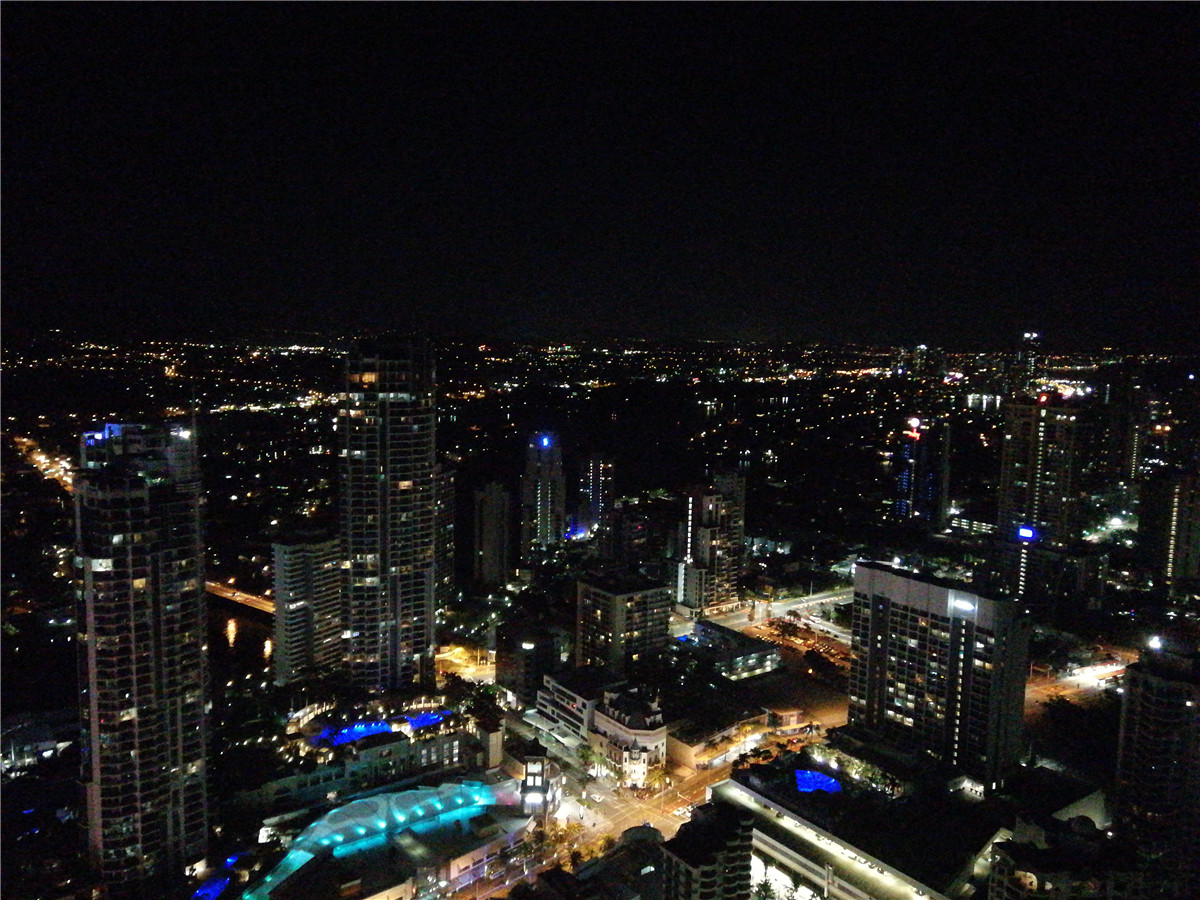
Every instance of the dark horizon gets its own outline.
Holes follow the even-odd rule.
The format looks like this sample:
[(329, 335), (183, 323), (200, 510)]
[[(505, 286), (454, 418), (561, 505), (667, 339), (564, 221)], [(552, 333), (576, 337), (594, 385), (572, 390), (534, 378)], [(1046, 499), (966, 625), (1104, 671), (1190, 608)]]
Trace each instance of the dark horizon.
[(1197, 307), (1193, 69), (1197, 12), (1185, 5), (891, 5), (311, 6), (6, 5), (4, 20), (3, 324), (10, 336), (54, 327), (130, 338), (235, 337), (281, 327), (326, 334), (384, 328), (493, 340), (623, 339), (821, 342), (1011, 348), (1024, 330), (1042, 331), (1053, 349), (1194, 350), (1194, 337), (1178, 323)]

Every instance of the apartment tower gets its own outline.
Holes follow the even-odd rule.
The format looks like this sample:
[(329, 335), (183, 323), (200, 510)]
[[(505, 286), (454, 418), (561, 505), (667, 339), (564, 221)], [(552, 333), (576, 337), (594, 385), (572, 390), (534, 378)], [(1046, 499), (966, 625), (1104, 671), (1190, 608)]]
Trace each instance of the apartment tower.
[(82, 775), (86, 791), (88, 842), (92, 862), (114, 896), (150, 896), (205, 857), (207, 845), (206, 746), (206, 642), (207, 622), (201, 513), (203, 494), (193, 430), (179, 425), (107, 424), (100, 430), (82, 435), (79, 471), (75, 485), (77, 588), (84, 752)]
[(432, 675), (434, 617), (437, 588), (438, 473), (435, 448), (436, 414), (434, 360), (430, 348), (418, 342), (397, 342), (383, 346), (363, 346), (347, 357), (345, 382), (338, 422), (341, 450), (341, 512), (344, 561), (347, 661), (356, 682), (372, 691), (386, 691)]
[(873, 562), (859, 562), (856, 568), (853, 606), (849, 720), (851, 729), (899, 749), (930, 758), (972, 777), (987, 790), (994, 789), (1018, 763), (1023, 749), (1023, 716), (1029, 632), (1014, 600), (994, 600), (974, 594), (962, 585)]

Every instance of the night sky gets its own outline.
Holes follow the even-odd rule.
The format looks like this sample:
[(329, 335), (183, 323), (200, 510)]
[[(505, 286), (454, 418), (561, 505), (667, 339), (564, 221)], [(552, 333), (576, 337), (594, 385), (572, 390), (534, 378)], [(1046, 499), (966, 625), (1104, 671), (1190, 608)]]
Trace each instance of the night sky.
[(1000, 347), (1028, 328), (1047, 331), (1050, 346), (1195, 349), (1196, 337), (1182, 322), (1197, 311), (1197, 58), (1200, 11), (1194, 4), (815, 5), (3, 4), (3, 323), (16, 332), (54, 325), (134, 338), (247, 333), (262, 327), (420, 329), (444, 336), (561, 339), (569, 336), (843, 341)]

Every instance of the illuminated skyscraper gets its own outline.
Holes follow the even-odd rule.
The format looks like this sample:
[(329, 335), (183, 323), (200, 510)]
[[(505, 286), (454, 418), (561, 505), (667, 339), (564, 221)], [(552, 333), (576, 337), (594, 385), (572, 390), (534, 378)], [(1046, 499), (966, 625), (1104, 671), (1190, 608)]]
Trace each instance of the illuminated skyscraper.
[(293, 534), (273, 545), (274, 580), (273, 587), (275, 605), (273, 665), (274, 682), (282, 686), (306, 674), (329, 671), (342, 665), (344, 654), (342, 635), (342, 550), (340, 540), (326, 533)]
[(1156, 473), (1143, 485), (1139, 527), (1139, 538), (1158, 583), (1166, 586), (1169, 592), (1183, 594), (1200, 579), (1200, 472), (1165, 471)]
[(949, 482), (949, 422), (912, 417), (907, 420), (906, 427), (899, 435), (892, 461), (896, 487), (892, 510), (893, 518), (906, 522), (916, 522), (930, 529), (941, 530), (946, 526)]
[(695, 618), (736, 607), (742, 601), (738, 584), (744, 553), (745, 480), (736, 475), (723, 475), (715, 479), (713, 488), (695, 488), (686, 495), (685, 519), (680, 532), (683, 559), (679, 561), (676, 590), (677, 603), (689, 610)]
[(1016, 766), (1022, 751), (1023, 708), (1029, 631), (1014, 600), (991, 600), (968, 591), (965, 586), (872, 562), (858, 562), (855, 576), (848, 725), (856, 730), (908, 751), (925, 755), (975, 778), (987, 789), (992, 789)]
[(435, 448), (436, 413), (434, 361), (429, 347), (416, 343), (401, 343), (386, 347), (363, 347), (347, 358), (346, 382), (338, 420), (341, 448), (341, 511), (345, 569), (347, 660), (356, 682), (373, 691), (389, 690), (432, 674), (433, 637), (436, 589), (437, 503), (438, 473)]
[(534, 560), (562, 544), (566, 536), (565, 489), (561, 449), (555, 435), (540, 432), (532, 437), (527, 449), (526, 468), (522, 483), (522, 515), (521, 554), (527, 560)]
[(602, 531), (608, 527), (613, 510), (613, 465), (611, 460), (599, 455), (592, 455), (585, 460), (580, 483), (580, 501), (579, 524), (589, 537), (599, 538)]
[(81, 703), (85, 743), (83, 778), (86, 790), (88, 841), (93, 864), (116, 896), (158, 896), (155, 885), (182, 876), (185, 868), (204, 859), (207, 845), (206, 750), (206, 610), (201, 512), (203, 494), (193, 433), (185, 427), (107, 424), (101, 431), (84, 434), (75, 491)]
[(1015, 397), (1005, 401), (998, 518), (994, 556), (997, 587), (1024, 600), (1028, 606), (1048, 608), (1064, 598), (1080, 599), (1101, 589), (1106, 557), (1095, 549), (1081, 546), (1090, 490), (1095, 486), (1097, 453), (1093, 405), (1088, 401), (1045, 392), (1036, 395)]

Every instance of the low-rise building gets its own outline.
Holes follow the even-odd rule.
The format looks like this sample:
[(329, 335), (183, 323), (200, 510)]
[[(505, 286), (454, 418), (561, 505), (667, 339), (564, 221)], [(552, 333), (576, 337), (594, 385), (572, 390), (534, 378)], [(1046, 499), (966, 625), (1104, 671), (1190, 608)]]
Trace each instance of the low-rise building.
[(543, 688), (537, 693), (537, 710), (525, 717), (556, 739), (573, 747), (586, 741), (597, 705), (602, 701), (605, 691), (617, 689), (625, 683), (622, 676), (602, 667), (586, 667), (543, 676)]
[(701, 648), (713, 652), (715, 668), (721, 675), (733, 681), (768, 673), (781, 665), (780, 649), (772, 643), (745, 635), (738, 631), (707, 620), (697, 620), (690, 638), (682, 642), (685, 647)]
[(516, 782), (508, 778), (490, 782), (468, 781), (442, 783), (438, 788), (424, 788), (361, 798), (327, 813), (299, 834), (277, 865), (258, 883), (242, 894), (244, 900), (322, 900), (329, 897), (356, 897), (383, 900), (421, 900), (444, 897), (479, 880), (501, 863), (501, 854), (523, 840), (534, 820), (522, 811), (521, 793)]
[(623, 690), (606, 692), (600, 705), (596, 708), (589, 736), (589, 745), (610, 763), (621, 784), (628, 787), (648, 787), (650, 771), (666, 762), (666, 732), (658, 696), (641, 687), (630, 687)]

